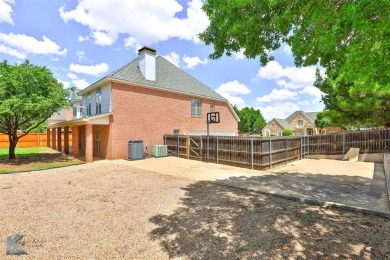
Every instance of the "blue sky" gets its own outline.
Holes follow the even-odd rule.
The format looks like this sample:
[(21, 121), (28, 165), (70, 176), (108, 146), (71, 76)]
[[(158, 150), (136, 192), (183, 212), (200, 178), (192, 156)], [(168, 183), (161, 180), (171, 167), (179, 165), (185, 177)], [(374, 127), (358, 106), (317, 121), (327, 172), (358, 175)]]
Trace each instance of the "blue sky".
[(140, 0), (0, 0), (0, 59), (15, 63), (29, 59), (31, 63), (46, 66), (52, 71), (54, 76), (63, 83), (65, 87), (72, 86), (83, 88), (137, 57), (137, 50), (144, 45), (157, 49), (157, 54), (164, 57), (228, 99), (231, 103), (240, 107), (249, 106), (260, 109), (266, 119), (284, 118), (296, 110), (313, 111), (320, 111), (324, 108), (320, 102), (321, 92), (313, 86), (315, 67), (295, 68), (289, 46), (285, 45), (273, 53), (276, 60), (261, 68), (259, 60), (246, 60), (241, 53), (211, 61), (208, 56), (212, 51), (212, 47), (206, 45), (198, 39), (197, 34), (205, 29), (209, 22), (207, 17), (201, 10), (202, 0), (185, 1), (181, 0), (148, 1)]

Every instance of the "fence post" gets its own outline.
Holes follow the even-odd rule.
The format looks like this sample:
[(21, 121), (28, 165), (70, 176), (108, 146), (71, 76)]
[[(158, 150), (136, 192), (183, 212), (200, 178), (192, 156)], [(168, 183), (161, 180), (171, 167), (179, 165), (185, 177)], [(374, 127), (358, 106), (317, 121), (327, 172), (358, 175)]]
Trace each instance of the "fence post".
[(179, 138), (180, 138), (178, 134), (177, 136), (177, 157), (179, 157)]
[(303, 157), (303, 140), (301, 136), (300, 141), (300, 161)]
[(254, 161), (253, 148), (253, 137), (250, 141), (250, 147), (251, 161), (251, 168), (253, 171), (253, 166), (254, 162), (252, 161)]
[(216, 138), (216, 162), (218, 165), (219, 161), (219, 157), (218, 146), (219, 148), (218, 141), (218, 135)]
[(285, 151), (286, 165), (288, 161), (288, 155), (287, 157), (288, 153), (288, 149), (287, 144), (288, 144), (287, 137), (285, 139)]
[(202, 138), (200, 135), (200, 150), (199, 154), (200, 158), (200, 161), (203, 161), (203, 157), (202, 159), (203, 155), (203, 145)]
[(307, 153), (309, 157), (310, 155), (310, 139), (311, 138), (307, 137)]
[(269, 159), (270, 169), (272, 169), (272, 147), (271, 136), (269, 139)]
[(186, 137), (186, 155), (187, 159), (189, 159), (190, 151), (190, 142), (188, 134)]
[(343, 156), (345, 153), (345, 132), (343, 132), (342, 135), (342, 142)]

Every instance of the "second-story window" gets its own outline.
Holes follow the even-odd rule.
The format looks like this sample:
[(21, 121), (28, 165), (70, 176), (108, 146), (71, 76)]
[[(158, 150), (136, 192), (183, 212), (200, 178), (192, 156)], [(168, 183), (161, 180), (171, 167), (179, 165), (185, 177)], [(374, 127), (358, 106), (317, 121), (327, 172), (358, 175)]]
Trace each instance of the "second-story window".
[(101, 114), (101, 89), (98, 89), (96, 92), (96, 114)]
[(202, 116), (202, 114), (201, 107), (202, 103), (200, 99), (191, 99), (191, 115), (194, 116)]
[(91, 116), (92, 112), (92, 106), (91, 95), (88, 95), (87, 98), (87, 116)]
[(77, 116), (77, 107), (75, 106), (73, 106), (73, 118), (76, 118)]
[(210, 102), (210, 112), (215, 112), (215, 103), (214, 102)]
[(297, 128), (303, 128), (304, 127), (303, 124), (303, 120), (298, 120), (297, 123)]

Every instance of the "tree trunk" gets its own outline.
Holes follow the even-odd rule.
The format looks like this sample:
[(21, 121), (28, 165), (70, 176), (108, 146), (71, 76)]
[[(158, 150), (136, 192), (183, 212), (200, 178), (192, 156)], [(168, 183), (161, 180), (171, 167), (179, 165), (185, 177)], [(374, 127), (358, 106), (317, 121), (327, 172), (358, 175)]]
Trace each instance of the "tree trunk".
[(9, 137), (9, 159), (16, 159), (15, 153), (15, 149), (17, 145), (19, 137), (18, 139), (17, 134), (10, 134)]

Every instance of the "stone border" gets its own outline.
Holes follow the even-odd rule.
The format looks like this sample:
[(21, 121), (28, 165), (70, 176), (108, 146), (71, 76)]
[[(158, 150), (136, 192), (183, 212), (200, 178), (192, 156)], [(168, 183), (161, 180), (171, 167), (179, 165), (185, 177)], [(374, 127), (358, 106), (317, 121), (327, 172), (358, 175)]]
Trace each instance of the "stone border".
[[(386, 211), (376, 210), (365, 208), (348, 205), (333, 202), (323, 201), (299, 197), (297, 196), (281, 194), (251, 189), (224, 183), (217, 181), (212, 182), (222, 186), (240, 189), (246, 191), (256, 192), (260, 194), (269, 195), (281, 198), (299, 202), (313, 205), (317, 205), (326, 208), (335, 208), (344, 209), (356, 212), (358, 212), (390, 219), (390, 211)], [(389, 158), (390, 160), (390, 155)]]
[(390, 206), (390, 153), (386, 153), (382, 156), (384, 156), (383, 162), (384, 168), (385, 180), (387, 188), (387, 192), (389, 201), (389, 208)]

